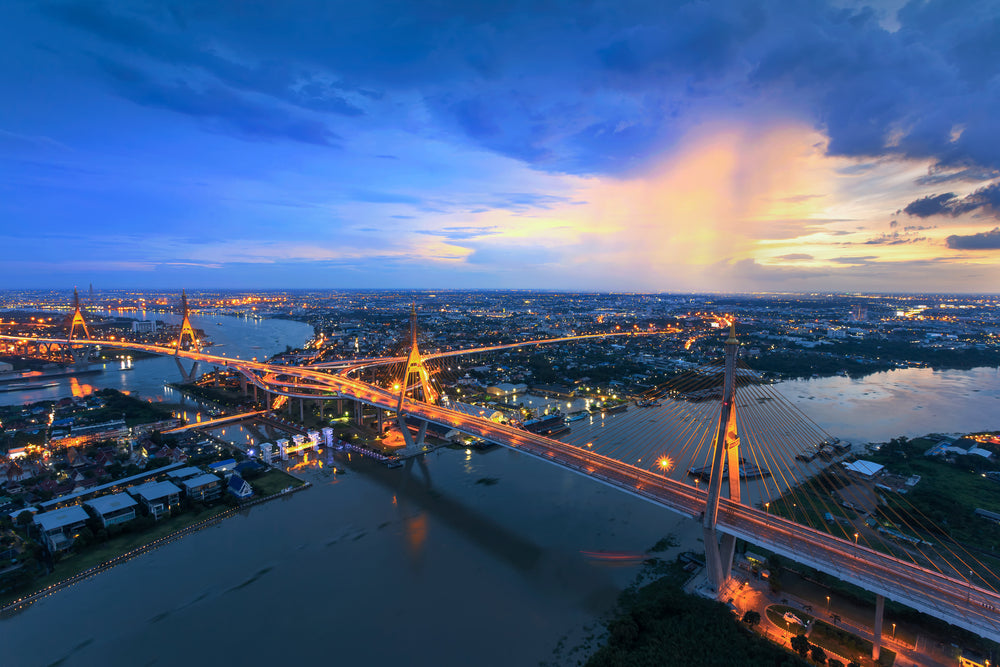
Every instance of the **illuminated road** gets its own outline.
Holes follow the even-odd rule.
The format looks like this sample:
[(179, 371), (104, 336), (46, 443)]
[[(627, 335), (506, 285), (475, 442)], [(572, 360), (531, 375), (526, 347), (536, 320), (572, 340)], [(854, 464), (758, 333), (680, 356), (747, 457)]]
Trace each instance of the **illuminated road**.
[[(722, 499), (718, 519), (718, 529), (847, 581), (995, 641), (1000, 641), (1000, 595), (982, 588), (767, 513)], [(437, 406), (407, 399), (402, 408), (407, 415), (459, 430), (558, 465), (691, 518), (700, 516), (706, 504), (706, 492), (642, 469), (546, 437)], [(333, 375), (311, 367), (288, 367), (182, 350), (176, 356), (238, 370), (258, 386), (273, 393), (304, 398), (339, 396), (389, 410), (396, 409), (399, 397), (386, 390), (340, 374)], [(173, 348), (116, 341), (80, 340), (74, 344), (135, 349), (163, 355), (175, 355)], [(35, 342), (66, 342), (53, 339), (29, 339)], [(25, 340), (14, 336), (0, 336), (0, 340)], [(523, 347), (528, 343), (518, 343), (503, 347)], [(460, 351), (441, 353), (452, 357)], [(560, 340), (579, 340), (578, 336)]]
[(192, 429), (213, 428), (231, 423), (245, 420), (262, 415), (267, 414), (267, 411), (253, 411), (244, 413), (222, 417), (205, 421), (196, 422), (183, 426), (163, 431), (162, 434), (176, 434), (185, 432)]

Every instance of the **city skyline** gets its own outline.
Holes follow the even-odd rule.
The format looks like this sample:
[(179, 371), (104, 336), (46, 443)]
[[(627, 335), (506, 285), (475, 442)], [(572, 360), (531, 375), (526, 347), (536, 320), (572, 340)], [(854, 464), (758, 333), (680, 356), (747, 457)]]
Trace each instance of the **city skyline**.
[(0, 155), (6, 172), (0, 241), (7, 251), (0, 280), (8, 288), (84, 286), (283, 288), (514, 288), (737, 292), (757, 290), (988, 292), (1000, 276), (1000, 138), (993, 109), (1000, 97), (996, 2), (955, 2), (692, 4), (628, 3), (502, 8), (486, 3), (336, 5), (306, 1), (273, 6), (200, 6), (196, 3), (14, 3), (4, 8), (5, 87), (16, 101), (0, 111)]

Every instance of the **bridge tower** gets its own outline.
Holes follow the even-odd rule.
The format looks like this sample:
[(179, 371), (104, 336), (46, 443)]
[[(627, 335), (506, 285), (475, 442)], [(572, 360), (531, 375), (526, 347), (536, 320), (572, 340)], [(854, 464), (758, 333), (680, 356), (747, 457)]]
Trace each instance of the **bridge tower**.
[(417, 341), (417, 324), (415, 304), (411, 308), (410, 336), (411, 346), (401, 384), (399, 398), (397, 404), (397, 412), (401, 411), (404, 400), (408, 390), (411, 377), (416, 376), (416, 380), (419, 384), (422, 400), (428, 403), (434, 403), (437, 399), (437, 393), (430, 384), (430, 377), (419, 351)]
[(185, 370), (178, 355), (182, 348), (182, 344), (186, 335), (189, 340), (189, 349), (193, 348), (197, 352), (201, 351), (200, 343), (190, 322), (189, 315), (189, 308), (186, 296), (186, 291), (182, 289), (182, 294), (181, 298), (183, 315), (181, 329), (176, 343), (175, 354), (175, 362), (182, 377), (183, 383), (192, 383), (195, 379), (199, 365), (198, 360), (194, 362), (189, 370)]
[(415, 304), (411, 307), (410, 336), (411, 345), (402, 379), (396, 410), (398, 423), (401, 432), (408, 447), (422, 446), (427, 428), (427, 422), (421, 421), (415, 442), (410, 432), (403, 409), (403, 404), (410, 385), (411, 377), (415, 376), (414, 397), (416, 399), (416, 389), (418, 384), (422, 401), (429, 403), (435, 403), (438, 397), (430, 382), (430, 377), (418, 348), (417, 337), (417, 324)]
[(84, 318), (82, 314), (79, 295), (76, 287), (74, 287), (74, 313), (71, 319), (70, 327), (67, 339), (68, 347), (71, 356), (76, 363), (85, 360), (89, 354), (89, 349), (86, 347), (73, 347), (72, 343), (78, 336), (78, 329), (82, 331), (84, 339), (89, 339), (90, 335)]
[(731, 325), (729, 338), (725, 344), (724, 382), (722, 400), (717, 429), (706, 507), (703, 520), (704, 541), (706, 554), (706, 567), (709, 583), (717, 595), (721, 594), (731, 572), (735, 546), (735, 535), (723, 534), (720, 540), (716, 530), (718, 512), (724, 477), (728, 478), (728, 496), (731, 501), (740, 503), (740, 470), (739, 439), (734, 408), (735, 380), (735, 363), (739, 344), (735, 336), (735, 319)]
[(180, 334), (177, 340), (177, 350), (181, 349), (186, 334), (189, 339), (189, 350), (192, 346), (196, 351), (201, 351), (200, 343), (196, 336), (193, 328), (190, 322), (189, 315), (189, 309), (185, 290), (182, 289), (182, 307), (183, 317)]
[(67, 341), (70, 343), (77, 337), (77, 327), (81, 328), (84, 339), (89, 339), (90, 335), (84, 318), (81, 311), (80, 299), (77, 288), (74, 286), (74, 313), (72, 317)]

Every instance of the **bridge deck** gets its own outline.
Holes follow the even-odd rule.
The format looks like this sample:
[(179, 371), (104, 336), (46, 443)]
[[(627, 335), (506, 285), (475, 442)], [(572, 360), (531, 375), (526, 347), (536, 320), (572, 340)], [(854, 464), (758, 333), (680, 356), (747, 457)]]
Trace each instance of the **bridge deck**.
[[(1000, 641), (1000, 594), (801, 525), (724, 499), (719, 506), (718, 529), (810, 566), (995, 641)], [(406, 400), (402, 406), (405, 413), (446, 427), (454, 428), (569, 469), (689, 517), (699, 516), (705, 508), (706, 492), (562, 442), (433, 405)], [(395, 410), (399, 397), (388, 391), (341, 375), (333, 375), (305, 367), (285, 367), (151, 345), (86, 339), (73, 341), (78, 345), (93, 344), (172, 355), (238, 369), (266, 389), (275, 390), (253, 376), (260, 373), (282, 387), (277, 393), (316, 399), (331, 393), (389, 410)], [(64, 342), (57, 339), (30, 339), (36, 342)], [(0, 336), (0, 340), (24, 340), (13, 336)]]

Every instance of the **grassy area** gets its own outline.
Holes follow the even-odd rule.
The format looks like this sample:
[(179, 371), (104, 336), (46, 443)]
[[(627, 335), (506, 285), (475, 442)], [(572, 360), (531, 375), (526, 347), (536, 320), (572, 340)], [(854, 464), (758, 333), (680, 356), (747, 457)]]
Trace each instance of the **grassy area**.
[[(825, 650), (836, 654), (851, 660), (861, 656), (868, 658), (872, 655), (873, 643), (841, 628), (833, 626), (823, 621), (816, 621), (808, 637), (811, 643), (819, 646)], [(894, 663), (896, 653), (883, 646), (880, 652), (879, 664), (889, 666)]]
[(792, 607), (781, 605), (771, 605), (765, 609), (766, 616), (773, 624), (782, 629), (793, 634), (797, 634), (805, 631), (805, 628), (800, 624), (786, 622), (783, 617), (786, 612), (790, 612), (800, 619), (807, 625), (812, 621), (814, 617), (798, 609)]
[(25, 589), (0, 596), (0, 606), (22, 597), (29, 591), (40, 590), (58, 582), (178, 531), (222, 513), (230, 508), (224, 504), (220, 503), (199, 513), (189, 512), (160, 521), (148, 530), (137, 533), (124, 533), (114, 537), (103, 543), (93, 545), (82, 553), (66, 556), (56, 564), (52, 573), (32, 581)]
[(643, 587), (632, 586), (623, 593), (614, 616), (607, 622), (604, 643), (591, 656), (587, 662), (588, 667), (658, 667), (665, 665), (733, 666), (750, 667), (803, 666), (808, 664), (749, 630), (722, 604), (683, 592), (680, 585), (688, 576), (679, 563), (663, 563), (663, 576)]
[(290, 486), (294, 488), (301, 486), (305, 483), (279, 469), (271, 469), (260, 476), (250, 481), (250, 483), (254, 490), (257, 496), (265, 496), (277, 493)]

